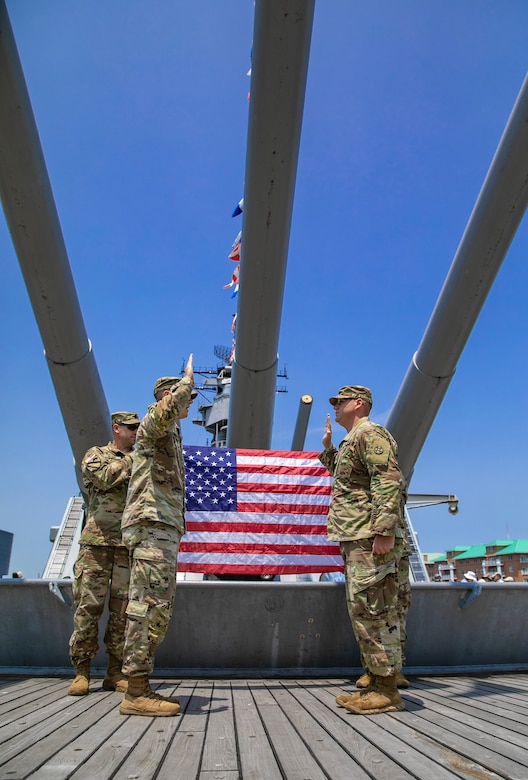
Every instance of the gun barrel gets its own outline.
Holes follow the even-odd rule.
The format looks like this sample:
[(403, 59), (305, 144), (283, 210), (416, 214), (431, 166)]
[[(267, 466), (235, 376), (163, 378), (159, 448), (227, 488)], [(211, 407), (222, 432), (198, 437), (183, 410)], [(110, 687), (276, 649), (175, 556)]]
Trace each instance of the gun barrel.
[(4, 0), (0, 0), (0, 102), (2, 109), (0, 116), (0, 194), (6, 218), (45, 349), (46, 358), (75, 460), (78, 466), (87, 449), (94, 444), (107, 443), (111, 433), (108, 408), (92, 350), (85, 328), (37, 129), (16, 45)]
[(524, 81), (495, 154), (420, 345), (412, 360), (389, 415), (387, 426), (398, 442), (400, 465), (409, 480), (414, 466), (453, 376), (458, 361), (528, 205), (528, 75)]
[(256, 0), (245, 182), (239, 293), (238, 297), (237, 336), (233, 373), (228, 441), (229, 447), (270, 448), (276, 377), (278, 344), (294, 193), (315, 0)]
[(302, 451), (303, 449), (313, 401), (312, 396), (308, 394), (301, 395), (296, 423), (292, 440), (291, 450), (296, 451)]

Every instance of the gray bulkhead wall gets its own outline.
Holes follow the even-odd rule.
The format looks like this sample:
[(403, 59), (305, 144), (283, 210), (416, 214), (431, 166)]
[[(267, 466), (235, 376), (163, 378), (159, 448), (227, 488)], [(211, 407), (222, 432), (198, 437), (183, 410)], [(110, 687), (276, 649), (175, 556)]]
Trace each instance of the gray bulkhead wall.
[(109, 412), (90, 341), (87, 336), (35, 121), (16, 45), (4, 0), (0, 0), (0, 178), (0, 194), (4, 211), (45, 350), (45, 355), (77, 468), (88, 448), (95, 444), (105, 444), (111, 437)]
[[(279, 675), (351, 675), (360, 672), (361, 663), (346, 607), (345, 589), (343, 583), (180, 582), (177, 587), (174, 614), (165, 639), (156, 652), (156, 675), (167, 673), (200, 677), (225, 674), (244, 676)], [(477, 584), (478, 588), (462, 584), (421, 583), (413, 585), (413, 603), (408, 615), (407, 672), (419, 673), (494, 670), (528, 670), (528, 621), (511, 617), (525, 614), (528, 583)], [(67, 643), (72, 632), (71, 581), (0, 580), (3, 627), (0, 633), (0, 673), (24, 673), (71, 672)], [(100, 622), (99, 652), (92, 667), (103, 671), (106, 667), (103, 635), (107, 620), (105, 614)]]

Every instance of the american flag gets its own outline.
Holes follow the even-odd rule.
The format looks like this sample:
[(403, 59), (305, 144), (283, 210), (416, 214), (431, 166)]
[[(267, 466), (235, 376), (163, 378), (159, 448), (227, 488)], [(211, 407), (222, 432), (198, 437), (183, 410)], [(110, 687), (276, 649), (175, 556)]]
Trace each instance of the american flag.
[(277, 451), (184, 446), (186, 478), (186, 533), (182, 540), (178, 557), (178, 571), (224, 574), (290, 574), (323, 572), (343, 570), (338, 544), (329, 542), (326, 536), (326, 524), (332, 478), (313, 452)]

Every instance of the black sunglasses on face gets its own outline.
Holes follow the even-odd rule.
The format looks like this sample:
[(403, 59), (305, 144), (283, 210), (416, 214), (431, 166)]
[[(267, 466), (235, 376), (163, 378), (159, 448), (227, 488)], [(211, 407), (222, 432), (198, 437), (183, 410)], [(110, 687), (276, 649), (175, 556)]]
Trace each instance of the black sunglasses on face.
[(139, 423), (135, 424), (131, 424), (121, 423), (122, 426), (127, 428), (127, 429), (132, 431), (137, 430), (138, 430), (139, 426)]

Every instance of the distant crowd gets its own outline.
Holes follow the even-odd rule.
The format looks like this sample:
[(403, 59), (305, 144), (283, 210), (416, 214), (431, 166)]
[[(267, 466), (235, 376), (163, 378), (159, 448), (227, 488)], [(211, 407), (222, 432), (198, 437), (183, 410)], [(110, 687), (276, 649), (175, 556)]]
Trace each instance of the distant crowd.
[(514, 582), (514, 577), (508, 576), (503, 578), (502, 574), (498, 572), (482, 575), (479, 578), (474, 571), (468, 571), (464, 573), (463, 577), (460, 581), (455, 577), (449, 580), (443, 580), (441, 575), (439, 574), (434, 575), (433, 580), (435, 582), (451, 582), (472, 583), (476, 582), (485, 583), (499, 583)]

